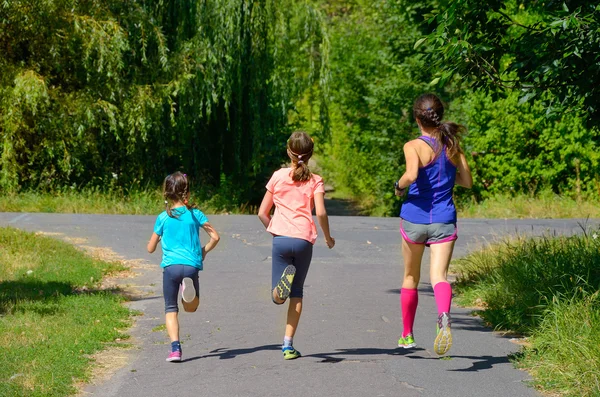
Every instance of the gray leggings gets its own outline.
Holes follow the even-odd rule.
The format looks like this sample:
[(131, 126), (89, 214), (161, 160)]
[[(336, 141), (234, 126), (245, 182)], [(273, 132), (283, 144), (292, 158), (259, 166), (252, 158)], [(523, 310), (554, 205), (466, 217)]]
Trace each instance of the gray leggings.
[(285, 268), (289, 265), (294, 265), (296, 268), (296, 273), (292, 284), (290, 298), (302, 298), (305, 279), (311, 262), (313, 249), (313, 244), (303, 239), (281, 236), (275, 236), (273, 239), (272, 254), (272, 290), (277, 285)]

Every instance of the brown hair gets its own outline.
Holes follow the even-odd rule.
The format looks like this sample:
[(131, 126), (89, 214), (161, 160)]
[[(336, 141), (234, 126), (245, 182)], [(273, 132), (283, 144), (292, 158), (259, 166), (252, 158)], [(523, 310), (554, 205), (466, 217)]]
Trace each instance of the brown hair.
[(173, 202), (179, 202), (184, 203), (188, 210), (193, 208), (197, 208), (195, 204), (187, 203), (189, 191), (189, 183), (187, 175), (178, 171), (167, 176), (164, 181), (163, 188), (163, 195), (165, 202), (166, 211), (170, 218), (177, 218), (178, 214), (173, 215), (173, 212), (171, 206)]
[(293, 170), (292, 177), (293, 181), (303, 182), (308, 181), (312, 175), (308, 166), (308, 162), (312, 155), (313, 154), (314, 142), (306, 132), (302, 131), (293, 132), (287, 142), (287, 149), (288, 155), (292, 161), (292, 166)]
[[(463, 153), (460, 144), (461, 135), (466, 131), (466, 127), (452, 122), (442, 122), (444, 111), (444, 107), (440, 99), (434, 94), (429, 93), (419, 96), (413, 105), (413, 114), (415, 118), (419, 120), (422, 126), (428, 129), (433, 129), (432, 136), (446, 147), (449, 158), (453, 158), (457, 153)], [(442, 145), (436, 149), (436, 156), (441, 153)]]

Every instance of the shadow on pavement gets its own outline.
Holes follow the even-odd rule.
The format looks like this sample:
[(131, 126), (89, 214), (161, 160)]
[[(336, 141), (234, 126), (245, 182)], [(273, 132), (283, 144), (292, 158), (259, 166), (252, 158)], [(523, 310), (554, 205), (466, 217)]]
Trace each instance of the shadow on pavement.
[(476, 372), (488, 369), (492, 369), (494, 365), (501, 364), (505, 364), (510, 362), (509, 356), (460, 356), (448, 355), (450, 356), (434, 357), (408, 356), (408, 358), (414, 359), (433, 360), (461, 358), (473, 361), (470, 367), (466, 368), (456, 369), (450, 369), (447, 371), (456, 372)]
[(426, 350), (421, 348), (409, 349), (396, 348), (394, 349), (366, 348), (353, 348), (351, 349), (338, 349), (334, 352), (328, 353), (320, 353), (303, 356), (304, 357), (313, 357), (322, 359), (321, 363), (337, 363), (352, 358), (346, 357), (338, 357), (344, 355), (354, 356), (369, 355), (379, 355), (402, 356), (418, 351), (422, 351)]
[(259, 351), (270, 350), (281, 350), (281, 345), (275, 344), (266, 345), (249, 348), (231, 349), (225, 348), (221, 348), (210, 351), (209, 354), (190, 358), (183, 360), (183, 362), (192, 361), (203, 358), (217, 357), (220, 359), (230, 359), (234, 358), (239, 355), (249, 354), (254, 353)]

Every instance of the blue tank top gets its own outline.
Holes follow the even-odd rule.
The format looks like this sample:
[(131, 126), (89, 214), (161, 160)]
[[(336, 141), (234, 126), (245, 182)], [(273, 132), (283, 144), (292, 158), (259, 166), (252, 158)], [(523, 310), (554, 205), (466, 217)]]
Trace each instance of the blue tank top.
[[(455, 223), (457, 218), (452, 194), (455, 183), (457, 167), (450, 161), (447, 155), (445, 146), (443, 146), (440, 155), (425, 166), (419, 169), (416, 181), (409, 186), (408, 194), (402, 205), (400, 213), (401, 218), (413, 223), (420, 224), (443, 223)], [(420, 138), (430, 145), (435, 152), (438, 142), (433, 138), (422, 135)]]

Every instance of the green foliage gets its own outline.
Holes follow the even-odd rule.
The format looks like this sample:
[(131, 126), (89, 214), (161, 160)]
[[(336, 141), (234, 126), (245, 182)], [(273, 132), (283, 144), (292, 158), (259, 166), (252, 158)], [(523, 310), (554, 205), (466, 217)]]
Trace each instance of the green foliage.
[[(381, 215), (396, 214), (400, 202), (392, 196), (391, 184), (403, 173), (402, 144), (418, 135), (411, 113), (412, 103), (419, 94), (434, 90), (448, 102), (446, 119), (464, 123), (470, 130), (463, 143), (474, 175), (473, 190), (456, 189), (458, 202), (479, 202), (501, 195), (505, 197), (527, 195), (534, 197), (545, 190), (579, 199), (595, 195), (600, 187), (599, 164), (600, 131), (594, 123), (594, 88), (588, 89), (597, 74), (589, 78), (590, 71), (598, 67), (597, 13), (594, 6), (580, 2), (568, 2), (569, 13), (558, 3), (544, 5), (540, 3), (522, 4), (511, 1), (482, 2), (478, 0), (412, 2), (383, 0), (370, 2), (352, 1), (323, 2), (322, 8), (328, 17), (332, 47), (331, 58), (330, 113), (331, 139), (320, 162), (326, 174), (340, 194), (357, 199), (366, 213)], [(553, 21), (566, 19), (571, 14), (565, 25), (557, 28)], [(584, 67), (581, 62), (595, 66)]]
[(330, 139), (322, 143), (322, 155), (319, 159), (327, 178), (332, 180), (337, 190), (359, 199), (365, 212), (377, 215), (387, 215), (397, 212), (398, 205), (393, 196), (392, 184), (400, 175), (403, 162), (402, 145), (416, 133), (416, 126), (411, 122), (413, 100), (426, 89), (430, 76), (424, 68), (424, 61), (413, 50), (414, 41), (420, 34), (414, 20), (418, 17), (418, 7), (407, 2), (384, 1), (358, 1), (345, 2), (323, 2), (323, 10), (328, 17), (331, 43), (330, 124)]
[(319, 12), (308, 6), (294, 1), (262, 2), (224, 0), (104, 1), (12, 0), (0, 4), (0, 131), (1, 135), (0, 188), (7, 192), (30, 188), (50, 190), (63, 186), (100, 186), (160, 183), (167, 173), (182, 169), (203, 186), (218, 186), (223, 174), (238, 185), (241, 202), (251, 199), (268, 174), (281, 162), (288, 130), (288, 112), (293, 109), (296, 99), (311, 85), (326, 93), (327, 75), (327, 39)]
[(122, 306), (122, 298), (112, 291), (98, 289), (99, 283), (104, 275), (121, 269), (121, 265), (94, 260), (67, 243), (9, 228), (0, 228), (0, 259), (3, 265), (0, 269), (0, 346), (2, 353), (2, 365), (0, 369), (0, 396), (63, 396), (75, 393), (75, 382), (89, 380), (91, 355), (122, 339), (128, 339), (121, 331), (129, 326), (129, 310)]
[(572, 194), (579, 199), (583, 192), (597, 192), (600, 187), (600, 132), (597, 128), (587, 129), (582, 118), (574, 113), (566, 113), (558, 120), (545, 118), (545, 108), (542, 101), (534, 100), (520, 104), (517, 92), (510, 93), (504, 98), (494, 98), (481, 92), (467, 92), (453, 103), (454, 109), (464, 123), (470, 127), (464, 142), (473, 172), (474, 182), (473, 192), (477, 199), (486, 199), (497, 195), (522, 193), (536, 195), (545, 189), (562, 194)]
[(501, 193), (477, 202), (471, 197), (455, 197), (457, 205), (459, 219), (464, 218), (476, 218), (481, 219), (488, 218), (513, 219), (532, 218), (536, 219), (545, 218), (559, 219), (564, 218), (600, 218), (600, 200), (592, 194), (583, 196), (585, 199), (572, 198), (567, 195), (558, 195), (546, 188), (535, 195), (527, 193), (517, 194), (513, 192)]
[(597, 292), (582, 299), (574, 299), (554, 300), (548, 309), (539, 327), (533, 333), (530, 339), (530, 343), (521, 362), (520, 367), (527, 369), (534, 375), (534, 384), (546, 390), (557, 391), (561, 396), (584, 397), (592, 397), (600, 395), (600, 343), (600, 294)]
[(456, 262), (454, 270), (458, 273), (458, 291), (466, 295), (472, 305), (478, 300), (483, 302), (485, 309), (482, 313), (483, 318), (499, 328), (522, 332), (530, 332), (537, 327), (543, 319), (544, 313), (554, 300), (574, 296), (580, 298), (594, 293), (600, 289), (600, 258), (597, 254), (600, 244), (597, 230), (591, 234), (552, 238), (548, 237), (540, 238), (509, 240), (493, 246), (489, 249), (476, 252)]
[(521, 100), (526, 101), (535, 97), (544, 100), (547, 115), (574, 109), (581, 113), (591, 125), (598, 125), (600, 121), (600, 44), (600, 7), (597, 3), (583, 0), (573, 0), (546, 2), (519, 2), (512, 0), (470, 0), (448, 1), (444, 0), (427, 16), (432, 29), (426, 40), (431, 50), (430, 60), (438, 70), (440, 77), (439, 84), (443, 84), (450, 76), (457, 74), (471, 77), (472, 86), (502, 91), (514, 89), (520, 90)]
[(597, 396), (600, 391), (600, 368), (598, 339), (600, 341), (600, 260), (598, 256), (600, 245), (599, 231), (593, 230), (586, 233), (569, 237), (520, 238), (515, 240), (507, 240), (470, 255), (454, 264), (459, 276), (456, 290), (462, 303), (481, 307), (480, 315), (498, 329), (524, 332), (527, 337), (527, 342), (521, 354), (516, 356), (519, 366), (530, 371), (533, 376), (533, 383), (547, 392), (568, 396)]

